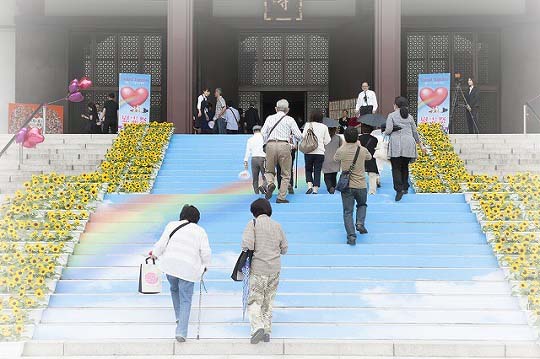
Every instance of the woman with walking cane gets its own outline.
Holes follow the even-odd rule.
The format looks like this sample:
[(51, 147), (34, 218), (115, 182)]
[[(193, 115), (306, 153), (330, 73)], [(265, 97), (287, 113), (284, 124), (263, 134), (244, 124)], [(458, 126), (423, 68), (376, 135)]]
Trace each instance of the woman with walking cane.
[(277, 290), (281, 268), (281, 256), (287, 253), (288, 243), (281, 225), (270, 218), (272, 214), (272, 208), (269, 201), (261, 198), (253, 202), (250, 209), (254, 219), (247, 224), (243, 234), (242, 249), (254, 251), (249, 276), (249, 293), (247, 305), (251, 328), (251, 343), (256, 344), (261, 341), (270, 342), (273, 303)]
[[(176, 340), (181, 343), (186, 341), (194, 287), (195, 283), (201, 281), (200, 293), (202, 290), (202, 277), (210, 263), (211, 255), (207, 234), (203, 228), (197, 225), (200, 219), (200, 213), (196, 207), (186, 204), (181, 211), (179, 221), (174, 221), (167, 224), (159, 240), (154, 247), (150, 254), (153, 259), (157, 259), (158, 267), (165, 273), (170, 285), (170, 290), (177, 324), (175, 334)], [(198, 320), (200, 320), (200, 307)], [(201, 304), (199, 297), (199, 305)]]

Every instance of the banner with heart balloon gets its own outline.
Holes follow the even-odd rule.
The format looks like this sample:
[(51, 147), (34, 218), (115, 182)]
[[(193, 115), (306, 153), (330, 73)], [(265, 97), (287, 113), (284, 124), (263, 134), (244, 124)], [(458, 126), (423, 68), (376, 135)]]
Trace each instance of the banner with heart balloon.
[(118, 121), (119, 129), (121, 129), (127, 124), (134, 124), (149, 123), (150, 119), (151, 80), (151, 75), (147, 74), (141, 74), (121, 73), (119, 76), (119, 106)]
[(436, 74), (420, 74), (418, 84), (418, 111), (417, 115), (418, 123), (438, 123), (442, 125), (446, 132), (448, 132), (450, 117), (450, 81), (451, 77), (450, 73), (440, 73)]

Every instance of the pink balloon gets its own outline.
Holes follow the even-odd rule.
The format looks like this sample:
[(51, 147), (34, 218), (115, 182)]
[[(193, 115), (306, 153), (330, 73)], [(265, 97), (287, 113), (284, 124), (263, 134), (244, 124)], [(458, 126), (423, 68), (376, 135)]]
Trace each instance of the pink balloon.
[(15, 140), (15, 142), (19, 144), (24, 142), (25, 140), (28, 129), (25, 127), (26, 128), (22, 128), (17, 134)]
[(133, 107), (141, 105), (148, 99), (149, 93), (146, 88), (139, 88), (135, 90), (130, 87), (124, 87), (119, 91), (122, 97), (127, 103)]
[(84, 77), (79, 80), (79, 86), (80, 90), (86, 90), (92, 86), (93, 84), (91, 80), (88, 77)]
[(31, 129), (27, 131), (25, 141), (23, 142), (23, 146), (27, 148), (35, 148), (37, 144), (42, 143), (44, 140), (41, 129), (35, 128), (31, 128)]
[(76, 79), (73, 79), (68, 87), (68, 90), (70, 94), (74, 93), (78, 91), (79, 91), (79, 81)]
[(81, 92), (77, 92), (70, 94), (67, 99), (69, 100), (67, 101), (78, 103), (78, 102), (82, 102), (84, 99), (84, 97)]

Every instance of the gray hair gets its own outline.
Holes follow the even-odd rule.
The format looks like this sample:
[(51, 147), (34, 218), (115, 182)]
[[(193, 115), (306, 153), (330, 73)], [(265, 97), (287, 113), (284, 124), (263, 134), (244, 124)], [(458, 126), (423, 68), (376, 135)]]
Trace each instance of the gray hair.
[(289, 109), (289, 103), (286, 99), (282, 99), (278, 101), (276, 105), (276, 110), (279, 111), (287, 112)]
[(222, 92), (222, 89), (220, 88), (216, 88), (216, 90), (214, 91), (217, 91), (221, 96)]

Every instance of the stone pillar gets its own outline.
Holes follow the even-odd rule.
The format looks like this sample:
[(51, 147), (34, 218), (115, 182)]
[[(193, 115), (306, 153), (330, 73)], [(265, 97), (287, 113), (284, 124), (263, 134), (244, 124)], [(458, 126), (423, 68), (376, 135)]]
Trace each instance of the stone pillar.
[(167, 67), (167, 121), (175, 123), (176, 133), (192, 133), (193, 69), (193, 30), (194, 0), (169, 0), (168, 3)]
[(375, 91), (377, 92), (379, 105), (379, 112), (385, 115), (393, 111), (393, 103), (396, 96), (407, 94), (401, 94), (401, 0), (374, 0), (375, 5), (374, 10), (375, 56)]

